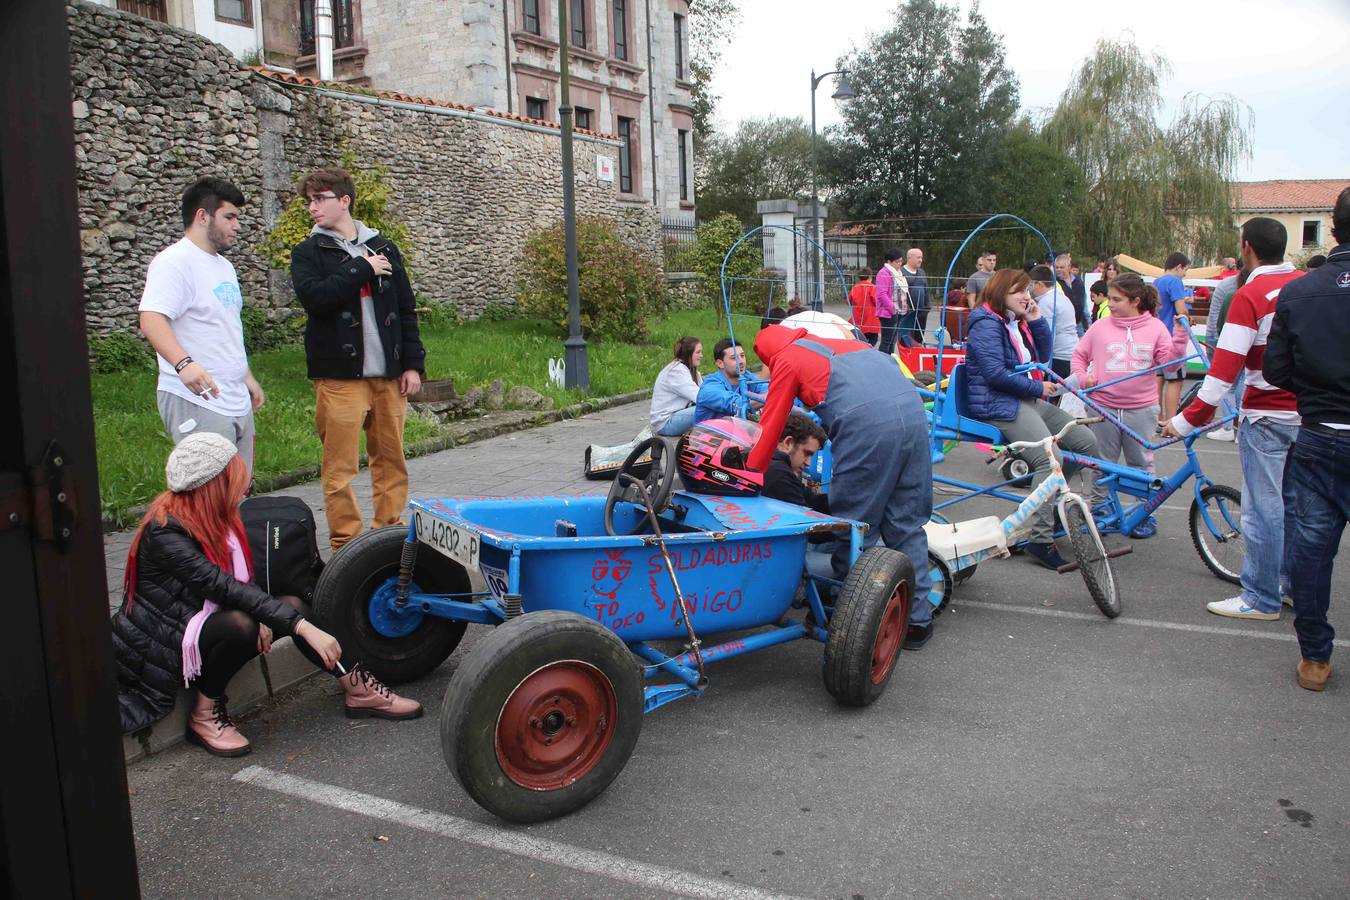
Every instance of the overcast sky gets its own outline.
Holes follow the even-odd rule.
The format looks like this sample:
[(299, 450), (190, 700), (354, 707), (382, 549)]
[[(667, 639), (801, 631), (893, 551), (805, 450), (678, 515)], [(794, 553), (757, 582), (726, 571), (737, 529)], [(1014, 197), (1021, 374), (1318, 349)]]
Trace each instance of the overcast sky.
[[(1019, 78), (1022, 108), (1054, 108), (1068, 80), (1099, 37), (1118, 38), (1128, 29), (1143, 50), (1161, 50), (1173, 65), (1173, 76), (1164, 86), (1163, 126), (1170, 122), (1177, 102), (1188, 92), (1235, 95), (1254, 112), (1253, 160), (1237, 176), (1243, 180), (1290, 178), (1350, 178), (1350, 0), (1224, 0), (1133, 0), (1127, 3), (1070, 2), (1066, 0), (985, 0), (980, 7), (993, 30), (1004, 37), (1008, 62)], [(713, 90), (721, 96), (716, 116), (726, 126), (748, 117), (772, 114), (810, 119), (810, 71), (827, 72), (852, 45), (864, 46), (868, 32), (884, 29), (899, 4), (893, 0), (739, 0), (743, 18), (719, 66)], [(819, 126), (839, 122), (831, 80), (822, 83), (815, 93)], [(963, 15), (972, 0), (961, 0)]]

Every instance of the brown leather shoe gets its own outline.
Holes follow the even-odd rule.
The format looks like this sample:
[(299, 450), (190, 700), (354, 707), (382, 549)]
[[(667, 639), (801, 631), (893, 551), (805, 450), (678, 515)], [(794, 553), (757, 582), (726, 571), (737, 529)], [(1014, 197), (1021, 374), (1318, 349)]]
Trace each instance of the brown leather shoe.
[(345, 715), (350, 718), (376, 717), (397, 720), (418, 718), (424, 713), (420, 703), (395, 694), (359, 663), (340, 679), (346, 693), (345, 704)]
[(223, 695), (217, 700), (198, 693), (193, 710), (189, 713), (188, 725), (185, 736), (188, 741), (202, 746), (207, 752), (220, 757), (238, 757), (251, 752), (251, 744), (233, 724), (227, 712), (227, 697)]
[(1319, 692), (1325, 690), (1331, 670), (1330, 661), (1316, 661), (1305, 659), (1301, 659), (1297, 666), (1297, 677), (1299, 686), (1305, 689)]

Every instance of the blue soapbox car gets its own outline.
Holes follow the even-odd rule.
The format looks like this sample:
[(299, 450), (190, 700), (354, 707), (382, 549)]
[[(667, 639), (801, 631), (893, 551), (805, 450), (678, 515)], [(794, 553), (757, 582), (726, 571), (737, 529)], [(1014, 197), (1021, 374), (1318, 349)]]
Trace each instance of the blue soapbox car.
[[(336, 553), (316, 586), (315, 612), (348, 651), (390, 684), (408, 681), (430, 673), (454, 651), (470, 622), (498, 626), (464, 657), (445, 694), (440, 720), (443, 755), (452, 773), (476, 802), (499, 817), (518, 822), (543, 820), (576, 810), (602, 792), (622, 770), (636, 745), (644, 712), (705, 692), (710, 663), (807, 637), (824, 643), (824, 686), (843, 705), (867, 706), (883, 692), (893, 672), (907, 628), (915, 570), (906, 555), (880, 546), (862, 551), (864, 525), (755, 495), (742, 460), (757, 426), (742, 420), (712, 420), (678, 441), (654, 438), (635, 447), (606, 497), (451, 497), (413, 500), (410, 525), (365, 532)], [(842, 583), (808, 574), (805, 564), (809, 542), (845, 541), (852, 566)], [(472, 590), (470, 573), (479, 574), (487, 590)], [(677, 468), (685, 489), (672, 491)]]

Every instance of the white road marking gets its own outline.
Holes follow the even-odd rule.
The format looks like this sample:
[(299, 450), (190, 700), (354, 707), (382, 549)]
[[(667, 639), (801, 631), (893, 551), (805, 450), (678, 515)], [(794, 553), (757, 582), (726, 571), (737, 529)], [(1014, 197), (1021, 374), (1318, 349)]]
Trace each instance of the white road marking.
[(233, 780), (329, 807), (424, 831), (488, 849), (566, 868), (647, 889), (698, 898), (744, 898), (748, 900), (790, 900), (794, 898), (719, 879), (707, 878), (676, 869), (644, 863), (611, 854), (582, 848), (505, 829), (476, 823), (459, 817), (409, 806), (398, 802), (279, 772), (260, 766), (250, 766), (233, 775)]
[[(1214, 626), (1156, 621), (1127, 617), (1120, 617), (1113, 621), (1117, 624), (1234, 637), (1297, 643), (1297, 638), (1294, 634), (1243, 630)], [(1107, 621), (1103, 615), (1037, 607), (1026, 607), (1009, 604), (953, 598), (953, 607), (963, 607), (1098, 622)], [(1350, 647), (1350, 640), (1338, 639), (1333, 642), (1336, 647)]]

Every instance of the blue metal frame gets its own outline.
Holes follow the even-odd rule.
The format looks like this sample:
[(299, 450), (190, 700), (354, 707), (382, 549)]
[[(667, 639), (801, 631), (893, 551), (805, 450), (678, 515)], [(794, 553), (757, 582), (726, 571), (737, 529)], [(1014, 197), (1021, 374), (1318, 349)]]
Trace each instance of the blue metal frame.
[[(378, 633), (391, 638), (405, 637), (416, 629), (426, 615), (474, 624), (499, 625), (507, 619), (506, 610), (491, 592), (443, 594), (422, 592), (413, 581), (401, 602), (397, 590), (398, 577), (392, 577), (373, 591), (369, 603), (369, 618)], [(624, 642), (633, 654), (649, 664), (643, 667), (643, 679), (649, 682), (666, 675), (675, 678), (675, 682), (650, 683), (644, 686), (644, 713), (680, 699), (701, 696), (707, 685), (700, 679), (696, 659), (692, 651), (669, 658), (645, 641)], [(766, 630), (701, 649), (705, 665), (803, 638), (825, 642), (830, 632), (819, 623), (809, 627), (799, 622), (783, 625), (769, 625)], [(540, 548), (558, 548), (576, 544), (577, 538), (524, 535), (495, 535), (478, 529), (470, 522), (454, 514), (422, 508), (420, 500), (413, 503), (423, 510), (473, 530), (483, 542), (511, 548), (505, 591), (507, 598), (521, 594), (520, 571), (521, 543)], [(828, 622), (829, 608), (823, 603), (816, 578), (803, 566), (806, 602), (815, 623)], [(862, 552), (864, 525), (849, 521), (850, 567)], [(707, 533), (676, 533), (666, 538), (672, 544), (709, 541)], [(646, 545), (645, 536), (605, 538), (609, 546)], [(798, 526), (759, 529), (767, 537), (801, 533)], [(417, 541), (415, 518), (409, 523), (405, 543), (415, 545)], [(834, 579), (819, 579), (837, 587)]]

